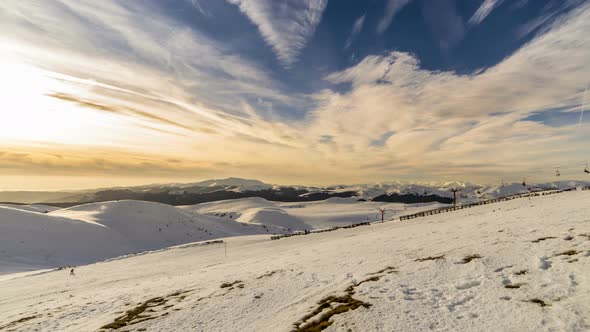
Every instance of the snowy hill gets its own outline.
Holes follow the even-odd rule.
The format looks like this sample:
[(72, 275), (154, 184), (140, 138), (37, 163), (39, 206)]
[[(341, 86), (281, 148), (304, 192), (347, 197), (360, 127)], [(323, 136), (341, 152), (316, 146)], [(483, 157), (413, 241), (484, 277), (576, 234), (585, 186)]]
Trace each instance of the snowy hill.
[(590, 272), (590, 236), (589, 211), (590, 191), (579, 191), (546, 196), (518, 199), (401, 222), (393, 222), (271, 241), (267, 235), (226, 238), (227, 256), (223, 245), (187, 246), (124, 259), (78, 267), (75, 276), (69, 276), (67, 271), (57, 271), (26, 276), (16, 275), (0, 282), (0, 329), (19, 331), (43, 330), (88, 331), (120, 329), (170, 331), (298, 331), (321, 326), (328, 331), (584, 331), (590, 330), (590, 284), (587, 277)]
[(0, 207), (0, 274), (9, 272), (87, 263), (100, 260), (135, 251), (120, 234), (100, 224), (73, 219), (54, 216), (12, 208)]
[[(64, 209), (47, 208), (36, 205), (0, 205), (0, 274), (34, 269), (85, 264), (127, 254), (154, 250), (182, 244), (235, 236), (261, 234), (281, 234), (313, 229), (348, 225), (361, 222), (380, 220), (379, 208), (388, 207), (388, 217), (411, 211), (431, 209), (437, 205), (382, 204), (375, 202), (359, 202), (354, 199), (336, 199), (298, 204), (271, 202), (261, 198), (242, 199), (213, 202), (190, 206), (176, 207), (159, 203), (128, 200), (84, 204)], [(52, 210), (47, 213), (35, 212)]]
[(261, 198), (254, 197), (250, 198), (213, 202), (184, 207), (184, 208), (206, 214), (233, 219), (239, 222), (249, 224), (263, 225), (273, 227), (281, 227), (292, 231), (301, 230), (307, 230), (313, 228), (298, 218), (288, 214), (285, 210), (281, 209), (277, 203), (268, 201)]
[(42, 213), (46, 213), (60, 209), (57, 207), (39, 204), (18, 204), (0, 203), (0, 207), (4, 207), (22, 210), (25, 211), (37, 212)]
[(10, 207), (0, 207), (0, 274), (9, 272), (61, 266), (85, 264), (127, 254), (158, 249), (181, 244), (233, 236), (257, 234), (284, 233), (289, 231), (279, 227), (267, 227), (259, 225), (251, 225), (204, 215), (192, 211), (158, 203), (138, 201), (115, 201), (110, 202), (86, 204), (43, 214)]
[(272, 202), (261, 198), (253, 197), (244, 199), (228, 200), (204, 203), (190, 206), (184, 206), (183, 208), (205, 214), (242, 222), (286, 227), (294, 230), (317, 229), (349, 225), (364, 222), (373, 222), (381, 220), (380, 208), (387, 209), (387, 216), (391, 217), (435, 208), (443, 205), (438, 203), (414, 204), (388, 203), (360, 201), (356, 198), (341, 198), (335, 197), (320, 201), (304, 202)]

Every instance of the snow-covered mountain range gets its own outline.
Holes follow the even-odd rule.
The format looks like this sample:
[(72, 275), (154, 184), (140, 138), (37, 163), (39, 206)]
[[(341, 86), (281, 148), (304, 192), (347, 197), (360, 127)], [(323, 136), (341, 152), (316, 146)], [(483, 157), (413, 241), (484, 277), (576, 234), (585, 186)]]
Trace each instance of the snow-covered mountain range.
[(462, 182), (436, 183), (418, 183), (390, 182), (371, 184), (329, 186), (325, 187), (272, 185), (256, 180), (233, 178), (226, 179), (217, 179), (185, 184), (163, 184), (128, 187), (106, 188), (73, 192), (51, 193), (31, 192), (28, 196), (22, 192), (0, 192), (0, 202), (31, 203), (47, 203), (64, 207), (86, 203), (126, 199), (152, 201), (174, 205), (188, 205), (221, 200), (255, 197), (264, 198), (271, 201), (292, 202), (322, 200), (333, 197), (356, 197), (357, 199), (407, 203), (432, 202), (449, 203), (453, 196), (451, 188), (461, 189), (458, 194), (461, 201), (470, 202), (528, 192), (532, 190), (564, 189), (590, 186), (590, 181), (560, 181), (536, 184), (528, 184), (514, 183), (498, 185), (481, 185)]

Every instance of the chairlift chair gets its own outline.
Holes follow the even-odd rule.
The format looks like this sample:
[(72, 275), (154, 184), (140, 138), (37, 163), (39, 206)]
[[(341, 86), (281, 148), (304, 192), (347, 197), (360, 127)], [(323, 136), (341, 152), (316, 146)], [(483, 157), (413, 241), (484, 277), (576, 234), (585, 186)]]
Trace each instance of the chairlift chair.
[(588, 168), (588, 163), (586, 163), (586, 166), (584, 170), (585, 173), (590, 173), (590, 170)]
[(556, 176), (560, 177), (558, 176), (560, 176), (559, 167), (556, 168), (556, 174), (555, 172)]

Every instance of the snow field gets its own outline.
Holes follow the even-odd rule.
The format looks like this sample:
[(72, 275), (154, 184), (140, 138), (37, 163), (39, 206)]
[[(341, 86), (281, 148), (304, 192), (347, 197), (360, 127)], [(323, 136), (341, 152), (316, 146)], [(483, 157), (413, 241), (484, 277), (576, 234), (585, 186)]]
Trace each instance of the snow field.
[(103, 327), (123, 325), (125, 330), (192, 331), (288, 331), (324, 323), (327, 331), (427, 331), (431, 330), (498, 331), (583, 331), (589, 329), (590, 305), (590, 212), (587, 206), (590, 192), (569, 192), (556, 195), (520, 199), (401, 222), (393, 222), (273, 241), (262, 235), (236, 237), (224, 239), (226, 243), (172, 249), (134, 257), (79, 267), (75, 276), (59, 271), (5, 280), (0, 283), (0, 321), (17, 331), (44, 330), (77, 331), (95, 331)]

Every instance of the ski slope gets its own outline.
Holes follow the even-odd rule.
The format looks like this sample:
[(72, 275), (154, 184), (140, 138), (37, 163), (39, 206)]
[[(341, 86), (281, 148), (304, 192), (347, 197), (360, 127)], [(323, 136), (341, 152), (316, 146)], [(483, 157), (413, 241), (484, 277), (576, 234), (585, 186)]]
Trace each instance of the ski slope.
[(590, 324), (590, 190), (519, 199), (400, 222), (395, 221), (271, 241), (264, 235), (243, 236), (224, 239), (225, 244), (191, 245), (153, 253), (78, 267), (73, 277), (66, 271), (43, 272), (27, 276), (17, 275), (0, 282), (0, 329), (19, 331), (93, 331), (117, 328), (124, 331), (289, 331), (321, 325), (328, 331), (589, 331)]

